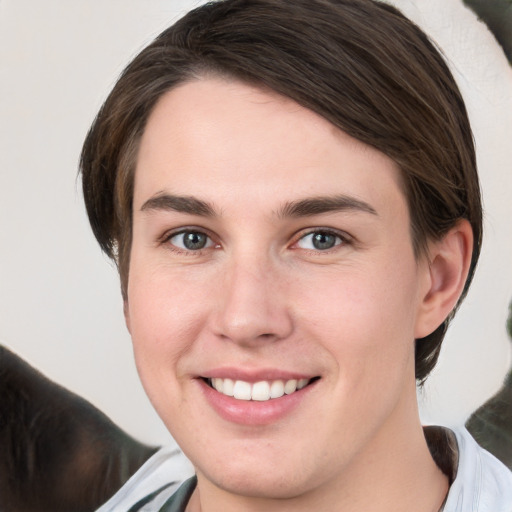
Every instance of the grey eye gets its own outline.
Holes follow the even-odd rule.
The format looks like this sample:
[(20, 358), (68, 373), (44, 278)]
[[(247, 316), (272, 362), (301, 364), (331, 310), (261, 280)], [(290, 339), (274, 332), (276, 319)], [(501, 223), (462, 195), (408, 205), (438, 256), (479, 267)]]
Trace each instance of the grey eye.
[(331, 232), (325, 231), (317, 231), (308, 234), (304, 236), (299, 240), (297, 244), (300, 248), (304, 249), (315, 250), (323, 251), (328, 250), (342, 243), (341, 237)]
[(186, 231), (173, 235), (169, 240), (173, 245), (181, 249), (192, 251), (196, 251), (213, 246), (213, 241), (204, 233), (197, 231)]

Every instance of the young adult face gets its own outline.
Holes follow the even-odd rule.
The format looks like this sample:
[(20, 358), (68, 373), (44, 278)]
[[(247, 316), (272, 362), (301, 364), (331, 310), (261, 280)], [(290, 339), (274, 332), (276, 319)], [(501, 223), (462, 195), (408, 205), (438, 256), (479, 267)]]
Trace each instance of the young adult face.
[(163, 96), (150, 117), (142, 139), (135, 172), (133, 231), (126, 314), (139, 374), (155, 409), (197, 469), (199, 488), (215, 494), (289, 498), (338, 486), (370, 467), (381, 472), (394, 463), (388, 454), (400, 454), (418, 420), (415, 398), (414, 341), (437, 326), (426, 305), (433, 285), (432, 271), (425, 258), (415, 258), (411, 241), (409, 216), (397, 166), (388, 157), (346, 135), (324, 119), (284, 97), (234, 81), (209, 78), (183, 84)]

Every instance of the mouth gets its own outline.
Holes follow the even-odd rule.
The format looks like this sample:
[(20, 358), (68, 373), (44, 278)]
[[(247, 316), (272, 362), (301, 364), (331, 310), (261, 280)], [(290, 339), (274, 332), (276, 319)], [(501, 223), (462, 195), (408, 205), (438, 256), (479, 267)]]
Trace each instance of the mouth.
[(312, 384), (320, 378), (318, 376), (313, 378), (292, 379), (284, 380), (279, 379), (273, 380), (264, 380), (253, 383), (241, 380), (236, 380), (228, 378), (202, 378), (207, 385), (222, 395), (243, 401), (252, 401), (265, 402), (280, 398), (286, 395), (292, 395)]

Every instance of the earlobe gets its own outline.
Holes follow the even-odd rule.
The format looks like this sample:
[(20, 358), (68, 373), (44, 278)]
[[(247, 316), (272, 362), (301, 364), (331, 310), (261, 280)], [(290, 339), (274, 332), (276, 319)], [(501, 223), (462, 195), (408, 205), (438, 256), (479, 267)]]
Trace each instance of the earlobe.
[(459, 298), (463, 292), (471, 261), (473, 242), (473, 235), (471, 225), (466, 219), (461, 219), (441, 240), (430, 243), (429, 247), (428, 284), (423, 292), (416, 324), (415, 338), (422, 338), (430, 334), (445, 320), (456, 305)]

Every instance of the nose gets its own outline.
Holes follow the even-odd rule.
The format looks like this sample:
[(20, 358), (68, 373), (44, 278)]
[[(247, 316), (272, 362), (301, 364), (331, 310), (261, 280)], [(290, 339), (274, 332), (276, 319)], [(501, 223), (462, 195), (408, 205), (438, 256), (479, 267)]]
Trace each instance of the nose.
[(248, 258), (243, 261), (238, 261), (225, 270), (221, 287), (217, 292), (218, 301), (213, 320), (213, 327), (216, 335), (239, 344), (246, 345), (260, 344), (264, 341), (275, 341), (288, 337), (293, 329), (293, 321), (290, 306), (286, 300), (286, 286), (284, 277), (277, 267), (269, 262), (256, 261), (256, 258)]

